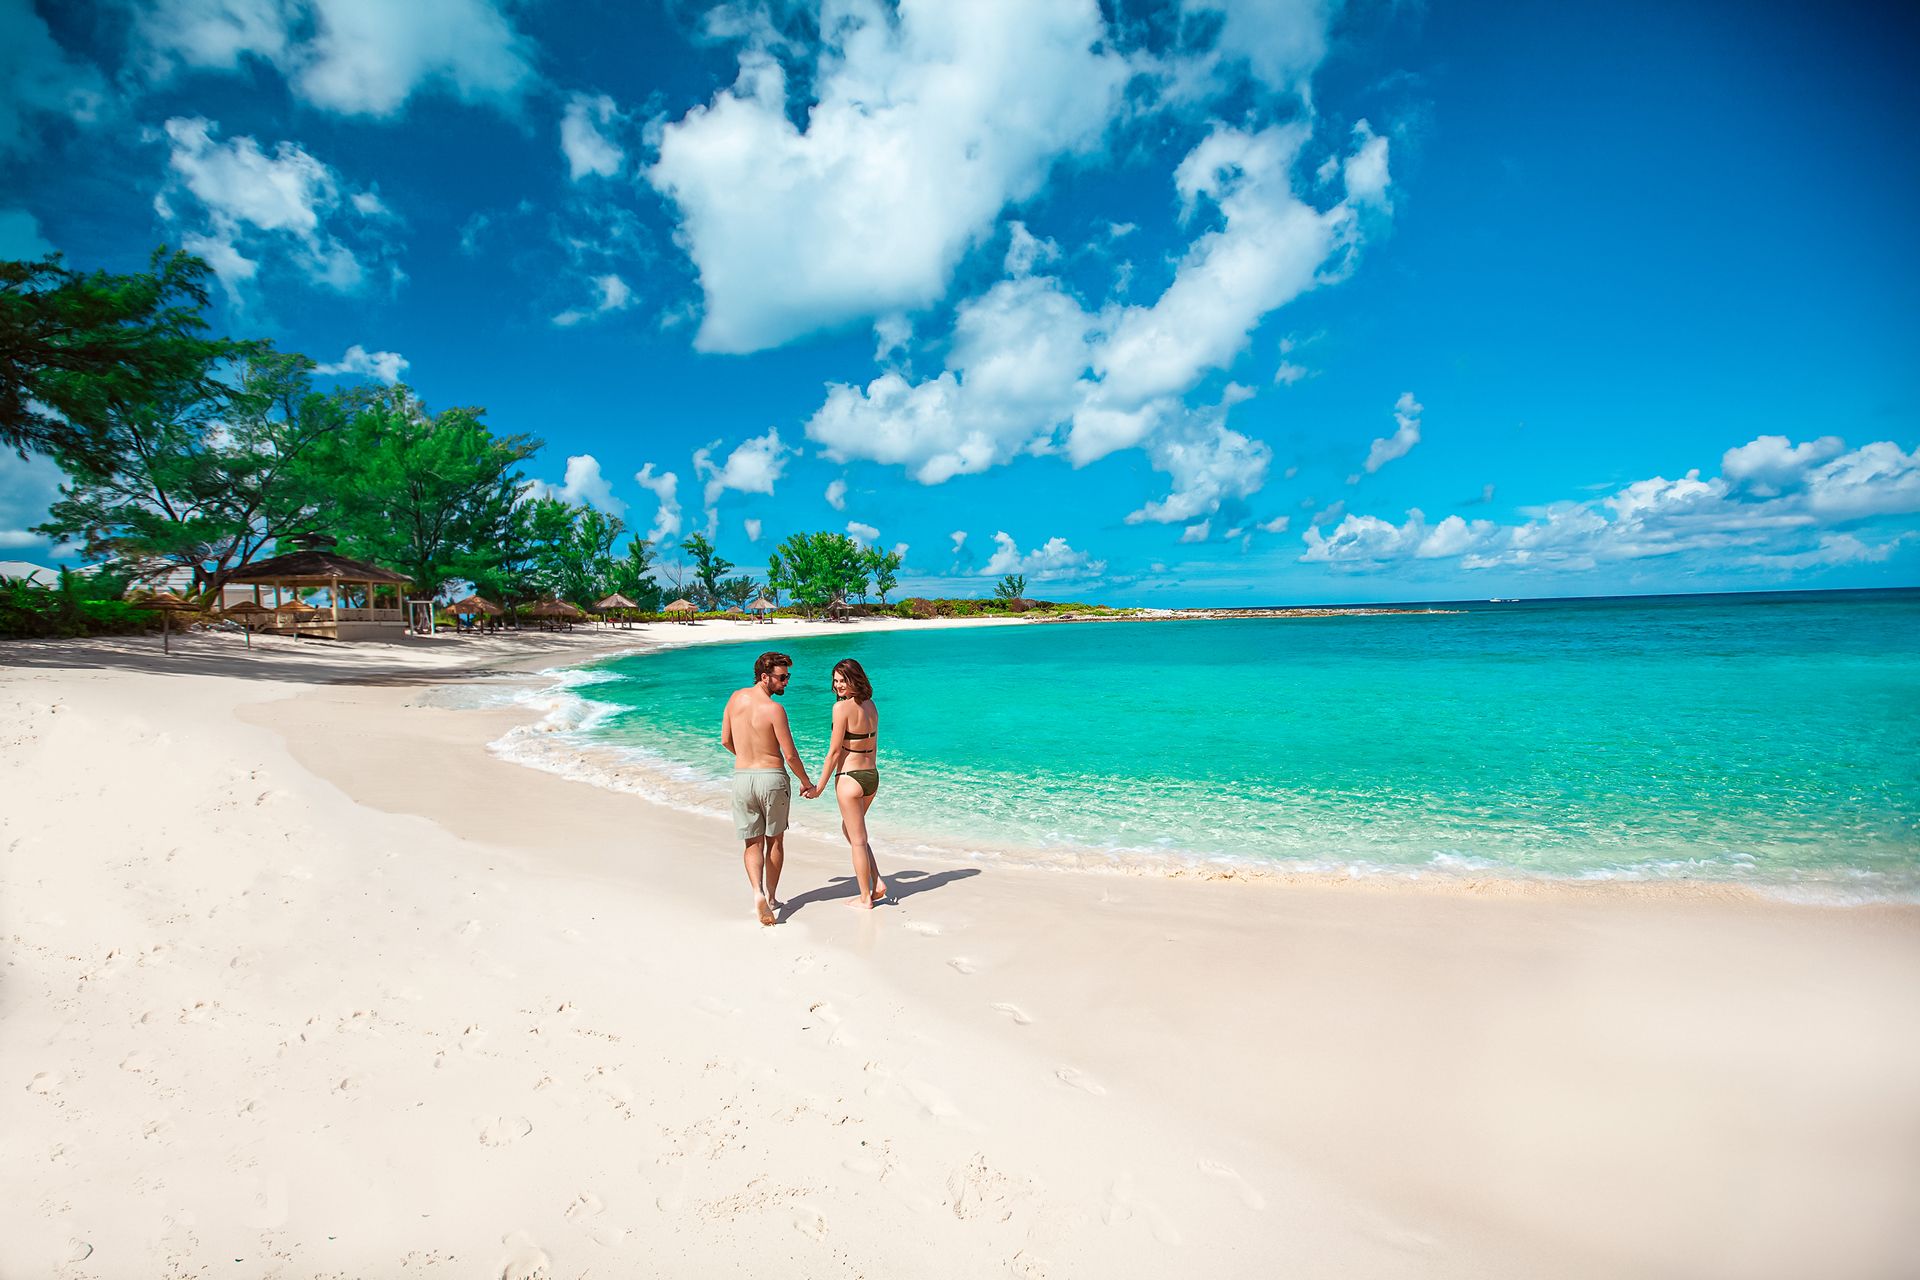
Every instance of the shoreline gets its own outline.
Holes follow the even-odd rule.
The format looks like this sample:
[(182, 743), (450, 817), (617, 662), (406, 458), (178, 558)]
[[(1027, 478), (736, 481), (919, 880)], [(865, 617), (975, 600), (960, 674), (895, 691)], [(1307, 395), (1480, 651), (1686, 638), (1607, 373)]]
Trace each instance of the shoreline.
[[(899, 825), (882, 816), (875, 831), (919, 858), (1153, 879), (1172, 879), (1523, 897), (1551, 894), (1598, 899), (1615, 892), (1626, 896), (1723, 899), (1842, 909), (1881, 906), (1920, 906), (1920, 887), (1894, 888), (1849, 883), (1842, 877), (1768, 881), (1688, 873), (1660, 875), (1620, 866), (1583, 874), (1536, 872), (1497, 866), (1419, 866), (1337, 861), (1306, 865), (1247, 854), (1064, 843), (1048, 846), (1021, 845), (997, 838), (974, 844), (951, 832)], [(512, 703), (529, 716), (486, 744), (502, 761), (716, 822), (728, 818), (724, 775), (657, 752), (590, 739), (597, 718), (590, 711), (569, 724), (559, 704), (568, 699), (592, 709), (591, 684), (575, 685), (565, 678), (616, 658), (696, 644), (750, 644), (760, 635), (750, 627), (748, 633), (665, 639), (623, 651), (593, 655), (577, 663), (521, 669), (524, 676), (548, 680), (547, 688), (530, 688)], [(1025, 619), (885, 620), (876, 630), (908, 630), (928, 625), (950, 627), (1017, 625)], [(799, 635), (844, 635), (843, 624), (815, 623)], [(796, 816), (796, 830), (806, 830), (804, 810)]]
[(757, 925), (727, 827), (499, 761), (486, 748), (516, 713), (436, 708), (432, 691), (591, 656), (568, 644), (474, 646), (458, 652), (254, 655), (197, 637), (173, 663), (121, 646), (52, 646), (0, 675), (20, 713), (0, 750), (15, 795), (0, 901), (12, 953), (0, 1041), (1, 1116), (24, 1153), (0, 1188), (32, 1217), (0, 1238), (0, 1272), (81, 1277), (243, 1267), (264, 1274), (389, 1274), (414, 1265), (465, 1274), (890, 1274), (1535, 1276), (1893, 1274), (1920, 1257), (1911, 1188), (1920, 1183), (1920, 1030), (1902, 1012), (1920, 985), (1920, 909), (1883, 905), (1840, 910), (1702, 895), (1442, 893), (1340, 882), (1241, 887), (881, 855), (901, 901), (871, 914), (845, 910), (845, 848), (804, 837), (788, 850), (787, 924)]

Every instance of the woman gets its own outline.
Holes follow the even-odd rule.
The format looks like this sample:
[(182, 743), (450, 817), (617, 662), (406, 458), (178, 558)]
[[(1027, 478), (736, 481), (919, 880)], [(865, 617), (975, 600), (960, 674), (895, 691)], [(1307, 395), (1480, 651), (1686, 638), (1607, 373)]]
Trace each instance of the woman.
[(869, 680), (857, 660), (845, 659), (836, 664), (831, 675), (835, 698), (828, 755), (819, 774), (820, 781), (802, 795), (812, 799), (822, 794), (831, 779), (843, 821), (842, 830), (850, 845), (858, 893), (852, 905), (865, 910), (888, 898), (889, 892), (878, 871), (866, 825), (866, 815), (877, 794), (879, 779), (877, 767), (877, 737), (878, 715)]

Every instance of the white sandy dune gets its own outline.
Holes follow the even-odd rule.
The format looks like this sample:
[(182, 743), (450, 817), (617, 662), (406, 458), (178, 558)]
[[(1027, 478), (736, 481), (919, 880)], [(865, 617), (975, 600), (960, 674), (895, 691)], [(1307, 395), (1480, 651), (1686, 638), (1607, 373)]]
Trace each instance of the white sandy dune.
[[(420, 690), (491, 663), (549, 666), (647, 637), (637, 632), (342, 647), (193, 635), (163, 659), (152, 640), (9, 646), (0, 652), (0, 1151), (0, 1277), (318, 1276), (1891, 1277), (1920, 1270), (1920, 907), (1801, 907), (1712, 891), (1214, 881), (911, 859), (879, 847), (900, 905), (854, 913), (844, 848), (799, 842), (788, 855), (786, 924), (758, 926), (729, 827), (509, 764), (487, 752), (513, 715), (444, 709)], [(791, 636), (795, 628), (702, 625), (698, 639)]]

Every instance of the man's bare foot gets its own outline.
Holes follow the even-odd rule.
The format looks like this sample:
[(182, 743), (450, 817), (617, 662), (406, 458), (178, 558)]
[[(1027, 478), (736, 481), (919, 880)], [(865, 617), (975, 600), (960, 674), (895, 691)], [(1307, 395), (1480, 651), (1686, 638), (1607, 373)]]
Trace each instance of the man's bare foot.
[(769, 896), (767, 900), (773, 911), (777, 913), (784, 912), (787, 905), (786, 903), (773, 897)]
[(776, 922), (776, 917), (765, 896), (756, 894), (756, 905), (759, 922), (764, 926), (773, 926)]
[(892, 896), (884, 881), (877, 881), (871, 896), (872, 901), (877, 904), (885, 901)]

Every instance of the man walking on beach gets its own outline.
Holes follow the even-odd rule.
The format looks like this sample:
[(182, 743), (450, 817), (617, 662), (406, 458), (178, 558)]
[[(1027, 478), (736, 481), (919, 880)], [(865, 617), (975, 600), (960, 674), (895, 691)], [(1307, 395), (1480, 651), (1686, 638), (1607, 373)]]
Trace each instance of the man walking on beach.
[(784, 834), (787, 824), (792, 790), (786, 766), (799, 776), (804, 791), (812, 785), (793, 741), (786, 712), (774, 699), (784, 693), (791, 676), (792, 659), (787, 654), (772, 651), (760, 654), (754, 665), (754, 683), (731, 694), (724, 711), (721, 742), (735, 757), (732, 808), (737, 832), (744, 842), (745, 869), (755, 893), (757, 917), (764, 926), (776, 923), (775, 912), (782, 908), (775, 895), (784, 857)]

